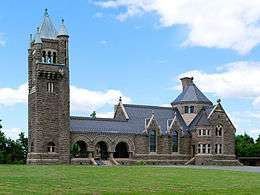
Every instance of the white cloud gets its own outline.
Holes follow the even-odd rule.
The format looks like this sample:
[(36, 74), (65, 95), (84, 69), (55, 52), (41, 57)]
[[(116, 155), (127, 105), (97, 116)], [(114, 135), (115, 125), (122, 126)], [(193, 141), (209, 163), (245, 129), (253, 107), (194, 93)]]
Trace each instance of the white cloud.
[(23, 131), (19, 128), (13, 128), (7, 129), (4, 128), (0, 130), (4, 132), (6, 137), (9, 138), (10, 138), (14, 140), (15, 140), (19, 138), (19, 134)]
[(147, 12), (154, 12), (159, 16), (161, 25), (164, 26), (169, 27), (177, 25), (184, 25), (188, 27), (190, 31), (186, 39), (183, 44), (185, 46), (197, 46), (223, 48), (227, 48), (235, 50), (242, 54), (248, 53), (253, 48), (260, 43), (260, 0), (251, 0), (247, 1), (243, 0), (220, 0), (216, 1), (204, 0), (196, 0), (198, 1), (190, 0), (109, 0), (105, 1), (96, 1), (95, 4), (104, 8), (126, 8), (127, 12), (121, 12), (117, 17), (121, 22), (130, 17), (143, 14)]
[(104, 118), (113, 118), (114, 114), (114, 112), (107, 112), (105, 113), (97, 113), (97, 117)]
[[(208, 73), (198, 70), (193, 70), (182, 74), (178, 76), (180, 78), (186, 76), (194, 76), (194, 82), (198, 84), (202, 91), (215, 94), (220, 97), (250, 98), (254, 100), (254, 105), (260, 105), (259, 98), (260, 100), (260, 62), (235, 62), (228, 64), (224, 65), (218, 68), (215, 73)], [(175, 89), (180, 87), (178, 85)]]
[[(189, 77), (193, 76), (195, 84), (197, 84), (202, 91), (205, 92), (211, 93), (219, 97), (231, 97), (235, 102), (235, 98), (243, 98), (247, 100), (252, 101), (253, 109), (249, 111), (250, 108), (245, 108), (248, 110), (242, 110), (238, 112), (232, 112), (228, 113), (231, 120), (237, 129), (237, 134), (242, 134), (246, 132), (251, 136), (255, 138), (260, 134), (260, 131), (255, 130), (260, 126), (260, 112), (258, 111), (260, 107), (260, 62), (236, 62), (221, 66), (217, 68), (216, 72), (212, 73), (208, 73), (198, 70), (193, 70), (182, 74), (177, 77), (179, 78), (189, 76)], [(181, 89), (180, 85), (174, 87), (174, 89)]]
[(5, 46), (6, 40), (5, 42), (4, 34), (2, 33), (0, 33), (0, 46)]
[[(82, 88), (79, 88), (75, 86), (71, 86), (70, 91), (71, 111), (74, 112), (91, 112), (98, 109), (108, 105), (113, 105), (117, 103), (119, 99), (120, 95), (125, 103), (128, 103), (132, 100), (128, 97), (123, 95), (121, 91), (112, 89), (102, 92), (104, 91), (94, 91)], [(0, 105), (5, 106), (13, 106), (18, 103), (27, 103), (27, 84), (23, 84), (16, 88), (0, 88)]]
[(98, 109), (108, 105), (113, 105), (117, 103), (119, 99), (120, 95), (125, 103), (127, 103), (131, 101), (132, 100), (128, 97), (124, 96), (119, 90), (115, 90), (111, 89), (104, 92), (102, 91), (93, 91), (86, 89), (80, 88), (73, 86), (71, 86), (71, 109), (73, 112), (82, 111), (86, 112), (90, 112)]
[(244, 110), (237, 112), (233, 112), (229, 115), (237, 128), (237, 134), (244, 134), (245, 132), (251, 136), (256, 139), (260, 134), (260, 112), (258, 111), (242, 111)]
[(12, 106), (18, 103), (26, 103), (27, 101), (27, 85), (26, 83), (21, 85), (17, 88), (0, 88), (0, 105), (7, 106)]

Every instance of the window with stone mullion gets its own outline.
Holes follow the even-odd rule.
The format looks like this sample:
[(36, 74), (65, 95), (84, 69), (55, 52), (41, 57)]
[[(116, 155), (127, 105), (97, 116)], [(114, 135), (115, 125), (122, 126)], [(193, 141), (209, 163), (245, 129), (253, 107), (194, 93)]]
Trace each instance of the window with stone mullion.
[(152, 152), (156, 152), (156, 131), (154, 130), (149, 130), (148, 135), (149, 133), (149, 151)]

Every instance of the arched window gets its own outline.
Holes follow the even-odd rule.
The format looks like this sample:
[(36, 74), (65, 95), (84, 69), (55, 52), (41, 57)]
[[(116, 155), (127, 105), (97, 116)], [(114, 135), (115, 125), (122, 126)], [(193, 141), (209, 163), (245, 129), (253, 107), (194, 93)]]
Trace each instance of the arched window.
[(173, 131), (172, 142), (172, 152), (178, 152), (178, 133), (175, 129), (175, 131)]
[(216, 136), (222, 136), (223, 132), (223, 126), (221, 125), (217, 125), (215, 131)]
[(56, 52), (53, 52), (53, 62), (55, 65), (57, 60), (56, 59)]
[(51, 51), (48, 51), (47, 59), (47, 63), (52, 63), (52, 58), (51, 60), (52, 54), (51, 56)]
[(34, 152), (34, 144), (35, 143), (31, 142), (30, 151), (33, 152)]
[(42, 62), (46, 62), (46, 52), (44, 50), (42, 53)]
[(150, 152), (156, 152), (156, 131), (154, 130), (150, 130), (148, 134), (149, 134), (149, 148)]
[(49, 142), (47, 146), (47, 151), (51, 153), (54, 152), (55, 152), (55, 144), (53, 142)]

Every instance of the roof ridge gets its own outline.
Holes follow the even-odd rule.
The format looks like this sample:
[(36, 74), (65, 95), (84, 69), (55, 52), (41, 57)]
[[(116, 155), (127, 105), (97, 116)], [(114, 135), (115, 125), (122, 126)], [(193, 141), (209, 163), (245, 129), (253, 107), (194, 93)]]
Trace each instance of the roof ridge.
[(172, 106), (171, 108), (169, 104), (169, 107), (159, 106), (147, 105), (143, 105), (139, 104), (141, 105), (137, 104), (122, 104), (126, 107), (130, 107), (139, 108), (150, 108), (159, 109), (163, 109), (172, 110)]
[(70, 116), (70, 119), (73, 120), (88, 120), (97, 121), (101, 121), (116, 122), (128, 122), (125, 120), (117, 120), (113, 118), (103, 118), (99, 117), (95, 118), (89, 117), (75, 116)]

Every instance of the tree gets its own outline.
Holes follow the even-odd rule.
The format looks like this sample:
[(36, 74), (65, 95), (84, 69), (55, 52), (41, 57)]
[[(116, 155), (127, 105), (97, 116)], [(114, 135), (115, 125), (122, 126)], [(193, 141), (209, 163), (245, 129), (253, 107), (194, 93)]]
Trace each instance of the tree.
[(92, 119), (95, 119), (96, 117), (96, 111), (93, 111), (90, 115)]
[(24, 133), (20, 133), (19, 135), (19, 139), (15, 140), (9, 139), (11, 138), (6, 138), (5, 134), (1, 131), (2, 126), (0, 123), (0, 164), (21, 164), (26, 162), (27, 153), (28, 147), (28, 140), (25, 136)]
[(236, 155), (240, 157), (255, 156), (260, 156), (260, 134), (258, 138), (255, 143), (254, 140), (254, 139), (250, 137), (250, 136), (245, 133), (244, 135), (237, 135), (235, 139), (235, 149)]
[(260, 144), (260, 133), (257, 139), (256, 138), (256, 143)]

